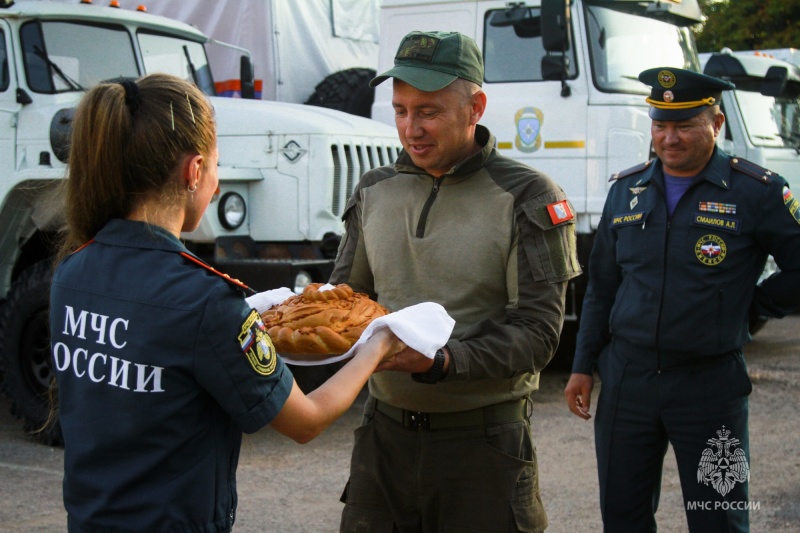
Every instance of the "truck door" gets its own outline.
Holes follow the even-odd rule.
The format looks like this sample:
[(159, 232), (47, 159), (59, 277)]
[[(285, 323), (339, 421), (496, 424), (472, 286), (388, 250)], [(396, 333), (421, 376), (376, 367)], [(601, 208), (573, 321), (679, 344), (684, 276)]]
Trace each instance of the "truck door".
[(548, 173), (565, 191), (579, 214), (586, 211), (586, 170), (588, 138), (587, 125), (587, 73), (580, 69), (581, 52), (575, 45), (575, 35), (569, 35), (558, 51), (552, 51), (545, 30), (550, 21), (545, 22), (546, 15), (538, 1), (522, 4), (495, 3), (478, 17), (477, 40), (482, 43), (485, 66), (484, 90), (488, 98), (487, 110), (482, 121), (496, 135), (499, 152)]

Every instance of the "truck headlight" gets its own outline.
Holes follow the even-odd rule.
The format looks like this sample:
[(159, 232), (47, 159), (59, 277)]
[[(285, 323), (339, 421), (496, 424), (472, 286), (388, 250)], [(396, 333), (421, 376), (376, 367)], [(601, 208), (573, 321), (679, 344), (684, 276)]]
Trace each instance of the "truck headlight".
[(246, 205), (242, 196), (235, 192), (228, 192), (223, 195), (219, 201), (218, 212), (219, 221), (223, 227), (229, 230), (234, 230), (242, 225), (245, 219), (246, 213)]
[(295, 294), (302, 294), (303, 291), (312, 281), (311, 275), (305, 271), (300, 270), (295, 276), (294, 289)]

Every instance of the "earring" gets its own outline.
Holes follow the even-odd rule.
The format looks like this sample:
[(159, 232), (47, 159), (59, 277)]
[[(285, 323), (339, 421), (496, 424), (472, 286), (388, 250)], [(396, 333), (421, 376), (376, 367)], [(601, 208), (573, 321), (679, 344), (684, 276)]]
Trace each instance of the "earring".
[(196, 192), (197, 188), (197, 184), (196, 183), (192, 186), (188, 186), (187, 189), (189, 193), (193, 193)]

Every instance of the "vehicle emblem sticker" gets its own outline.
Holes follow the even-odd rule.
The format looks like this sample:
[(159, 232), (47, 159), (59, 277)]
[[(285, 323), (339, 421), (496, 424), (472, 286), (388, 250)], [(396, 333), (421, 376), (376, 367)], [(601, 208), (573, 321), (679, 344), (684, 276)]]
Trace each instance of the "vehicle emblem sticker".
[(710, 266), (714, 266), (719, 264), (725, 259), (727, 252), (727, 247), (723, 239), (715, 235), (709, 234), (701, 237), (697, 242), (695, 246), (695, 254), (699, 261), (705, 265)]
[(736, 483), (744, 483), (749, 481), (750, 468), (744, 450), (738, 446), (741, 442), (736, 438), (730, 437), (731, 431), (722, 426), (721, 430), (716, 431), (718, 438), (711, 438), (706, 442), (711, 446), (703, 450), (699, 463), (697, 473), (697, 481), (707, 486), (710, 484), (723, 498), (733, 489)]
[(517, 134), (515, 141), (515, 145), (517, 149), (523, 152), (534, 152), (540, 148), (542, 143), (540, 134), (543, 121), (543, 112), (539, 109), (531, 107), (526, 107), (517, 111), (515, 115), (515, 119)]

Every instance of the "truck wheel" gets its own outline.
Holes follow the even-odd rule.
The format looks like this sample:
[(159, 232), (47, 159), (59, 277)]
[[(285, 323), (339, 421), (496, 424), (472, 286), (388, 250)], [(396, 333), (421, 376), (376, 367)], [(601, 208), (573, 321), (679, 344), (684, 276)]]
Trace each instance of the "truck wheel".
[(369, 87), (369, 82), (376, 74), (375, 70), (364, 68), (352, 68), (337, 72), (328, 76), (315, 87), (315, 91), (304, 104), (318, 106), (333, 109), (368, 118), (371, 118), (371, 109), (374, 99), (374, 88)]
[(51, 382), (54, 376), (51, 363), (49, 328), (49, 297), (52, 272), (50, 260), (46, 260), (34, 264), (23, 272), (11, 286), (6, 300), (0, 308), (0, 363), (4, 376), (2, 391), (12, 400), (12, 414), (24, 420), (25, 430), (47, 445), (63, 445), (60, 427), (57, 421), (42, 430), (50, 412), (48, 393)]

